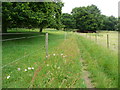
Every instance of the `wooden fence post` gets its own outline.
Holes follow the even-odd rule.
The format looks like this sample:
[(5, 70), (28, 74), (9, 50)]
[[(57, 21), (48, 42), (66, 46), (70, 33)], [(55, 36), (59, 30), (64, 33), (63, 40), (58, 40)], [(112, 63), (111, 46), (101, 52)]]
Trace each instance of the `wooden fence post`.
[(107, 33), (107, 48), (109, 48), (109, 35)]
[(96, 33), (95, 38), (96, 44), (97, 42), (97, 35)]
[(48, 57), (48, 33), (46, 33), (45, 43), (46, 53), (46, 57)]

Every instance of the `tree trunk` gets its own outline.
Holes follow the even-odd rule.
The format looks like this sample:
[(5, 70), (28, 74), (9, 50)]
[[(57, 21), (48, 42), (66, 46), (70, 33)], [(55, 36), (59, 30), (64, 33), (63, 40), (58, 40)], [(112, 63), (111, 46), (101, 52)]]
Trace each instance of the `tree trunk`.
[(3, 24), (2, 27), (2, 33), (7, 33), (7, 26)]
[(3, 17), (2, 20), (2, 33), (7, 33), (7, 22), (6, 19), (5, 21)]
[(39, 32), (42, 32), (43, 28), (42, 29), (41, 27)]

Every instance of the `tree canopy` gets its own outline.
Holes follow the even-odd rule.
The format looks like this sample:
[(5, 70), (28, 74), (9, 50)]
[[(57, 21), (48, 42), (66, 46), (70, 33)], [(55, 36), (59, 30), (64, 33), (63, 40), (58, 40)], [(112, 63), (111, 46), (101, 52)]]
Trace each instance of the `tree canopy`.
[(2, 30), (3, 32), (7, 32), (8, 27), (9, 28), (20, 27), (24, 28), (26, 27), (37, 28), (39, 27), (40, 28), (40, 32), (42, 32), (42, 29), (46, 27), (47, 27), (53, 23), (54, 23), (54, 27), (57, 28), (60, 26), (61, 22), (60, 23), (61, 12), (63, 5), (63, 3), (61, 2), (3, 2), (2, 5), (2, 22), (3, 20), (2, 27), (3, 25)]
[(61, 17), (61, 21), (64, 26), (64, 29), (72, 29), (76, 28), (75, 23), (75, 21), (72, 15), (67, 13), (63, 13)]
[(85, 30), (89, 31), (104, 30), (116, 30), (117, 24), (117, 18), (116, 18), (113, 16), (108, 16), (102, 15), (100, 10), (96, 7), (98, 6), (92, 5), (84, 7), (79, 7), (73, 8), (71, 14), (66, 13), (62, 14), (62, 22), (66, 29), (67, 28), (75, 28), (82, 32), (87, 31)]
[(43, 28), (50, 27), (58, 29), (58, 30), (62, 28), (67, 29), (77, 29), (82, 32), (83, 32), (86, 30), (90, 31), (103, 30), (117, 30), (117, 27), (118, 29), (120, 25), (116, 23), (120, 22), (118, 21), (120, 20), (114, 17), (115, 16), (110, 16), (102, 15), (100, 10), (99, 10), (97, 6), (93, 5), (88, 6), (84, 7), (79, 7), (73, 8), (71, 14), (66, 13), (62, 13), (62, 8), (64, 5), (63, 3), (58, 0), (59, 1), (47, 2), (3, 2), (2, 5), (2, 32), (7, 32), (7, 29), (10, 28), (40, 28), (40, 32), (42, 32)]

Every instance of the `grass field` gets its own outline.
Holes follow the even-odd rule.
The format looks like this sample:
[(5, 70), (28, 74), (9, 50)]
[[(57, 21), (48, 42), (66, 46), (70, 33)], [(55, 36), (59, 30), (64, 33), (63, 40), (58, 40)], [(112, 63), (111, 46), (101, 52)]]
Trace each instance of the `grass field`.
[(79, 36), (79, 40), (78, 42), (80, 49), (82, 58), (85, 60), (85, 65), (86, 63), (88, 68), (88, 72), (89, 70), (91, 74), (90, 78), (91, 77), (96, 87), (107, 88), (107, 87), (111, 88), (113, 87), (117, 87), (118, 81), (118, 57), (116, 53), (115, 55), (115, 53), (111, 51), (106, 48), (101, 47), (103, 46), (95, 45), (97, 44), (92, 41), (88, 41), (86, 38), (80, 37)]
[[(83, 33), (79, 34), (95, 42), (99, 45), (103, 45), (102, 46), (110, 49), (111, 50), (118, 53), (118, 32), (116, 31), (100, 31), (97, 33), (91, 33), (85, 34), (87, 33)], [(107, 34), (108, 36), (108, 44), (107, 43)], [(107, 46), (108, 45), (109, 45), (109, 47)]]
[[(91, 83), (97, 88), (114, 88), (118, 87), (118, 57), (116, 53), (106, 48), (105, 48), (101, 45), (96, 44), (95, 42), (88, 39), (84, 36), (84, 37), (78, 34), (73, 33), (69, 32), (68, 31), (67, 36), (64, 31), (61, 31), (51, 30), (48, 29), (43, 31), (43, 33), (39, 33), (16, 35), (9, 35), (3, 36), (3, 39), (13, 38), (34, 36), (38, 36), (39, 37), (20, 39), (21, 40), (5, 41), (2, 44), (2, 75), (2, 87), (5, 88), (87, 88), (87, 83), (86, 85), (85, 80), (83, 77), (83, 65), (81, 61), (82, 58), (85, 62), (83, 63), (87, 66), (86, 70), (90, 73), (89, 78), (92, 82)], [(45, 32), (49, 32), (49, 43), (48, 50), (49, 54), (47, 58), (46, 59), (45, 46)], [(16, 32), (13, 30), (9, 31), (12, 32)], [(37, 29), (36, 32), (38, 32)]]

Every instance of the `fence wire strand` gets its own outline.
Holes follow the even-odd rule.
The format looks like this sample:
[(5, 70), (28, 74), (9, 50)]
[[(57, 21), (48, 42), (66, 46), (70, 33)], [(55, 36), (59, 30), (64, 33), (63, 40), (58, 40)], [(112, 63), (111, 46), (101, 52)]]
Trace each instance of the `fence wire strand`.
[(15, 38), (8, 39), (0, 40), (1, 41), (9, 41), (22, 39), (28, 38), (32, 38), (41, 36), (43, 35), (39, 35), (37, 36), (33, 36), (27, 37)]
[(35, 52), (28, 54), (24, 56), (13, 61), (12, 62), (7, 64), (1, 67), (3, 68), (10, 65), (11, 64), (24, 58), (30, 56), (30, 55), (35, 53), (39, 51), (40, 50), (36, 50)]
[[(39, 51), (40, 50), (36, 50), (36, 51), (26, 55), (22, 57), (18, 58), (15, 60), (1, 67), (2, 68), (3, 68), (10, 65), (11, 64), (20, 60), (31, 55), (32, 54), (33, 54)], [(36, 36), (24, 37), (18, 38), (16, 38), (1, 40), (4, 41), (17, 40), (19, 39), (32, 38), (41, 36), (43, 35), (38, 35)]]

